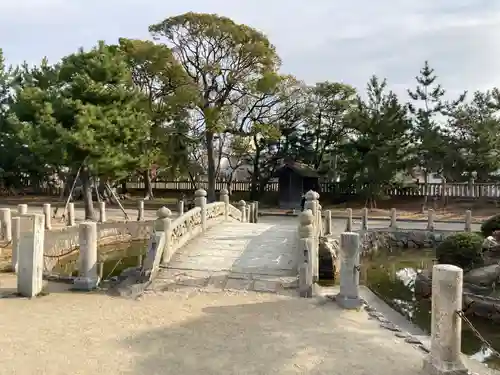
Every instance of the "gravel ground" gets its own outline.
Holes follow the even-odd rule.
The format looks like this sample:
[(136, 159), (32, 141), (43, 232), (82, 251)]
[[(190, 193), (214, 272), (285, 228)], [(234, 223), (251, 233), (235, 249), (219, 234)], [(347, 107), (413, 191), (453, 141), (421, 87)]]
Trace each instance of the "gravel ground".
[[(190, 288), (174, 292), (148, 293), (137, 301), (110, 297), (102, 294), (85, 294), (68, 292), (66, 285), (49, 284), (50, 295), (31, 300), (16, 298), (0, 298), (0, 375), (67, 375), (119, 374), (138, 375), (190, 375), (194, 374), (221, 375), (317, 374), (383, 375), (420, 374), (424, 352), (394, 336), (393, 332), (381, 328), (378, 320), (369, 318), (365, 311), (343, 311), (326, 298), (302, 299), (281, 295), (222, 291), (209, 293)], [(15, 286), (15, 277), (3, 274), (0, 278), (0, 292), (7, 292)]]
[[(411, 345), (403, 344), (389, 332), (381, 329), (376, 321), (368, 320), (366, 312), (348, 312), (338, 309), (335, 304), (270, 294), (221, 292), (215, 293), (188, 293), (184, 291), (148, 294), (138, 301), (120, 299), (98, 294), (78, 294), (66, 292), (59, 286), (55, 293), (32, 300), (9, 298), (0, 300), (1, 319), (0, 324), (0, 371), (1, 375), (64, 374), (157, 374), (188, 375), (201, 373), (218, 375), (235, 374), (368, 374), (372, 375), (417, 374), (421, 368), (422, 354)], [(12, 280), (1, 285), (7, 289)]]

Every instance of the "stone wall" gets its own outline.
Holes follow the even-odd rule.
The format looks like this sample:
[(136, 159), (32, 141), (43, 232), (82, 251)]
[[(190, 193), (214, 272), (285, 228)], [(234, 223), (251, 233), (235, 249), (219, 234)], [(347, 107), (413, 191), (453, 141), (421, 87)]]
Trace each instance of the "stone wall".
[(412, 230), (374, 229), (375, 230), (360, 231), (362, 246), (362, 255), (367, 255), (375, 252), (379, 249), (387, 249), (389, 250), (399, 248), (416, 249), (433, 248), (440, 244), (445, 238), (458, 232), (452, 231), (436, 231), (420, 230), (416, 229)]
[[(44, 272), (51, 272), (60, 259), (78, 250), (79, 242), (79, 226), (66, 227), (51, 230), (45, 232), (44, 249)], [(102, 245), (148, 239), (152, 233), (154, 221), (149, 221), (108, 222), (97, 224), (98, 236), (98, 245)]]

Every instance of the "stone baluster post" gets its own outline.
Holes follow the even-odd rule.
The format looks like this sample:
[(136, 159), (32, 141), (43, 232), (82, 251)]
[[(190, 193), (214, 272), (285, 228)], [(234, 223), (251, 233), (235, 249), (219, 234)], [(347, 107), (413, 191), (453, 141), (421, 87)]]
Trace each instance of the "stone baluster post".
[(299, 251), (302, 251), (299, 255), (299, 293), (300, 297), (311, 298), (313, 295), (313, 254), (315, 245), (314, 232), (314, 217), (312, 211), (309, 209), (305, 209), (300, 215), (300, 222), (298, 231), (299, 233)]
[(465, 231), (467, 232), (471, 232), (472, 230), (472, 214), (471, 210), (466, 210), (465, 215)]
[(345, 232), (341, 234), (340, 241), (341, 258), (340, 275), (340, 291), (336, 298), (336, 300), (340, 306), (346, 309), (358, 309), (362, 304), (359, 294), (359, 283), (360, 261), (360, 237), (358, 233), (350, 232)]
[(471, 177), (468, 181), (468, 193), (469, 197), (474, 197), (474, 179)]
[(441, 264), (433, 266), (432, 274), (432, 301), (431, 324), (431, 343), (430, 352), (423, 362), (423, 373), (430, 374), (451, 374), (466, 375), (468, 372), (461, 360), (461, 331), (462, 323), (461, 319), (456, 312), (462, 310), (463, 269), (452, 265)]
[(397, 210), (394, 208), (392, 208), (390, 214), (390, 228), (393, 229), (397, 229)]
[(332, 226), (332, 219), (331, 210), (325, 210), (325, 235), (331, 235), (333, 231)]
[(304, 211), (310, 209), (313, 215), (313, 225), (316, 226), (316, 204), (315, 200), (316, 196), (315, 192), (311, 190), (309, 190), (306, 194), (305, 196)]
[(258, 223), (259, 219), (259, 203), (257, 200), (255, 203), (255, 211), (254, 222), (257, 223)]
[(221, 189), (220, 194), (220, 201), (224, 202), (224, 220), (227, 221), (229, 217), (229, 193), (227, 189)]
[(78, 276), (74, 281), (73, 287), (77, 290), (89, 291), (94, 289), (98, 286), (99, 280), (99, 275), (97, 263), (98, 258), (97, 243), (98, 239), (97, 226), (96, 222), (87, 221), (79, 224), (79, 246), (80, 248), (78, 260)]
[(46, 203), (44, 204), (43, 205), (43, 214), (45, 218), (45, 229), (47, 230), (51, 230), (52, 226), (51, 225), (51, 204), (47, 203)]
[(314, 233), (313, 240), (314, 244), (311, 249), (311, 254), (312, 276), (313, 282), (317, 282), (319, 275), (319, 269), (317, 255), (317, 251), (313, 251), (318, 247), (319, 243), (318, 232), (319, 227), (318, 218), (318, 208), (319, 202), (315, 199), (320, 195), (311, 190), (307, 192), (305, 197), (306, 199), (304, 206), (304, 210), (311, 210), (313, 218)]
[(102, 202), (99, 202), (99, 222), (102, 223), (106, 222), (106, 204), (104, 201), (100, 201)]
[(365, 231), (368, 230), (368, 208), (364, 207), (362, 211), (362, 225), (361, 229)]
[(247, 214), (246, 216), (248, 224), (253, 222), (252, 213), (252, 202), (248, 202), (246, 206)]
[(434, 210), (432, 209), (428, 209), (428, 219), (427, 230), (432, 231), (434, 230)]
[(28, 213), (28, 205), (26, 204), (19, 204), (17, 207), (18, 216), (19, 215), (23, 215)]
[(142, 199), (141, 198), (138, 202), (138, 212), (137, 221), (144, 221), (144, 215), (145, 211), (144, 204), (144, 200)]
[(12, 217), (12, 248), (11, 263), (11, 267), (13, 272), (17, 273), (18, 269), (19, 249), (21, 229), (20, 216), (15, 216), (17, 217)]
[(242, 217), (241, 221), (244, 222), (246, 222), (246, 202), (244, 200), (240, 200), (238, 204), (241, 212)]
[(26, 297), (35, 297), (41, 293), (43, 285), (43, 254), (45, 227), (44, 218), (42, 214), (23, 214), (19, 216), (20, 220), (21, 234), (19, 242), (18, 257), (17, 284), (17, 290), (20, 295)]
[(184, 214), (184, 201), (185, 200), (181, 199), (180, 200), (179, 199), (177, 203), (177, 207), (178, 215), (180, 216)]
[(346, 232), (350, 232), (352, 231), (353, 223), (353, 216), (351, 207), (346, 209), (347, 214), (346, 227)]
[(195, 193), (195, 206), (200, 207), (201, 209), (201, 214), (202, 230), (206, 232), (207, 226), (207, 214), (206, 210), (207, 198), (207, 192), (203, 189), (198, 189)]
[(172, 219), (171, 218), (172, 215), (171, 210), (166, 207), (161, 207), (157, 212), (157, 218), (154, 223), (155, 227), (155, 232), (164, 232), (165, 238), (165, 245), (161, 259), (161, 263), (165, 265), (169, 262), (172, 256), (172, 246), (171, 239), (172, 235), (171, 226)]
[(67, 221), (67, 226), (75, 226), (75, 212), (74, 203), (70, 203), (68, 204)]
[(12, 241), (12, 219), (11, 210), (8, 208), (1, 208), (0, 211), (0, 219), (1, 231), (2, 239), (8, 242)]

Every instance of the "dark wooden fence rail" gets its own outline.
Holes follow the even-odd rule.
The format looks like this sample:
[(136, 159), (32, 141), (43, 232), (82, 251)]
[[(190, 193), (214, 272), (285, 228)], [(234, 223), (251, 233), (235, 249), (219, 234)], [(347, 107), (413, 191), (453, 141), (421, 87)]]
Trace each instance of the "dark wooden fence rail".
[[(445, 190), (445, 196), (452, 197), (479, 197), (500, 198), (500, 183), (476, 183), (472, 185), (465, 183), (447, 183)], [(443, 196), (443, 185), (440, 183), (430, 183), (426, 185), (420, 182), (409, 187), (391, 188), (384, 189), (387, 196), (400, 197), (407, 196), (411, 197), (426, 196)], [(194, 183), (186, 180), (182, 181), (157, 181), (153, 181), (153, 189), (155, 190), (192, 192), (199, 188), (208, 189), (208, 181), (198, 181)], [(320, 182), (320, 193), (344, 195), (355, 195), (361, 193), (362, 189), (333, 182)], [(231, 192), (249, 192), (251, 189), (251, 181), (233, 181), (230, 185)], [(127, 189), (144, 189), (144, 182), (138, 179), (127, 182)], [(277, 181), (272, 181), (266, 185), (265, 191), (272, 192), (279, 192), (279, 186)], [(228, 188), (229, 183), (224, 181), (216, 181), (216, 190), (219, 191), (224, 188)]]

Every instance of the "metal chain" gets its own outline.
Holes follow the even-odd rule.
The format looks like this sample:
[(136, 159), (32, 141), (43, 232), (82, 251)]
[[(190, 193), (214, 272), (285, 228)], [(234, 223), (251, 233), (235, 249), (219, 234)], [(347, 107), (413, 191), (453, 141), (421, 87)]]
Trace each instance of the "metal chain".
[(500, 353), (496, 350), (493, 347), (481, 334), (473, 325), (471, 321), (467, 318), (464, 312), (460, 310), (456, 311), (457, 315), (466, 323), (477, 337), (482, 343), (485, 346), (492, 352), (492, 354), (498, 358), (500, 358)]
[(12, 240), (10, 241), (9, 241), (4, 245), (0, 246), (0, 249), (6, 248), (10, 245), (12, 244)]

